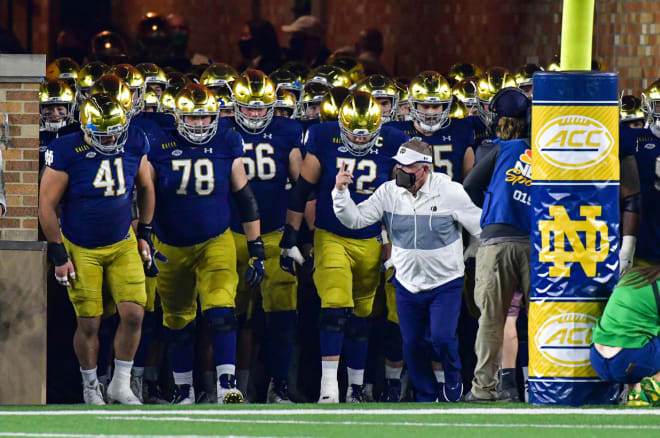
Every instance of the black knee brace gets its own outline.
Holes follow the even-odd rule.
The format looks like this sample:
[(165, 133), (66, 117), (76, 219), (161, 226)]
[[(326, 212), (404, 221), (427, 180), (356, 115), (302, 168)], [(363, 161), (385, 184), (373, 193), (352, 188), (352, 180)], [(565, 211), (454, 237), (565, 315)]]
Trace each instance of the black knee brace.
[(350, 313), (350, 308), (322, 308), (320, 313), (319, 324), (319, 329), (337, 333), (345, 331)]

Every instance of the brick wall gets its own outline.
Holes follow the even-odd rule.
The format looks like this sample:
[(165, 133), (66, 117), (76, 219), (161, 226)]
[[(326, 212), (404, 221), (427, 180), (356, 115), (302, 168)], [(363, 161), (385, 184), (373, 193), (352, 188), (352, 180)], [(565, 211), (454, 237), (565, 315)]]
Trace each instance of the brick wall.
[(7, 149), (2, 151), (4, 166), (4, 178), (8, 209), (6, 216), (0, 219), (0, 240), (37, 240), (38, 170), (39, 123), (38, 106), (38, 83), (3, 83), (0, 76), (0, 112), (8, 114), (10, 127), (9, 135), (10, 139)]

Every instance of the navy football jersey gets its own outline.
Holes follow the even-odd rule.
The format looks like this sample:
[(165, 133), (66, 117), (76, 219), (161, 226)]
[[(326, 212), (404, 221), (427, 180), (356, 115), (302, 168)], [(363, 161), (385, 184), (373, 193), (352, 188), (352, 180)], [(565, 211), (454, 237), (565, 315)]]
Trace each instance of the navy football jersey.
[(241, 156), (243, 149), (242, 140), (235, 131), (224, 129), (218, 131), (209, 142), (203, 145), (193, 144), (181, 137), (174, 129), (162, 130), (161, 137), (156, 145), (152, 145), (148, 158), (156, 172), (156, 206), (154, 218), (154, 232), (160, 241), (173, 246), (190, 246), (204, 242), (223, 233), (230, 226), (230, 180), (232, 165), (235, 159)]
[(57, 132), (48, 131), (44, 131), (40, 131), (39, 136), (39, 169), (41, 170), (44, 165), (44, 156), (48, 145), (59, 136)]
[(636, 157), (640, 180), (642, 199), (642, 217), (636, 245), (636, 256), (651, 262), (660, 262), (660, 138), (653, 134), (652, 129), (630, 129), (636, 134), (635, 143)]
[(318, 186), (315, 226), (343, 237), (361, 239), (372, 238), (380, 234), (381, 227), (379, 223), (357, 230), (350, 229), (341, 224), (335, 215), (331, 193), (335, 185), (336, 174), (345, 162), (349, 171), (353, 173), (354, 183), (348, 186), (351, 197), (356, 204), (365, 200), (383, 183), (390, 179), (395, 163), (393, 157), (402, 143), (406, 142), (409, 138), (406, 133), (387, 126), (382, 127), (380, 137), (370, 153), (360, 157), (353, 155), (342, 142), (338, 122), (326, 122), (311, 127), (306, 134), (305, 144), (307, 151), (317, 157), (321, 166), (321, 176)]
[(415, 127), (413, 121), (400, 121), (390, 122), (385, 125), (403, 131), (410, 137), (419, 137), (431, 146), (435, 171), (444, 173), (451, 177), (454, 181), (462, 182), (462, 168), (464, 156), (467, 148), (473, 146), (474, 142), (474, 134), (472, 123), (467, 119), (454, 119), (452, 118), (448, 127), (437, 131), (431, 135), (427, 136), (419, 132)]
[[(243, 159), (247, 176), (252, 190), (256, 198), (260, 215), (261, 234), (265, 234), (274, 231), (283, 227), (285, 223), (288, 196), (286, 188), (289, 174), (289, 156), (293, 148), (300, 148), (302, 140), (302, 128), (298, 122), (292, 119), (275, 116), (265, 131), (259, 134), (250, 134), (243, 130), (239, 125), (234, 122), (233, 129), (240, 134), (243, 140)], [(232, 200), (232, 231), (243, 233), (240, 214), (234, 202)]]
[(45, 164), (55, 170), (67, 172), (69, 179), (67, 189), (62, 199), (61, 229), (64, 236), (74, 244), (87, 248), (95, 248), (112, 244), (124, 239), (128, 233), (131, 221), (131, 202), (134, 183), (142, 157), (149, 151), (143, 132), (135, 128), (129, 127), (127, 140), (123, 152), (113, 155), (104, 154), (85, 143), (82, 131), (59, 137), (50, 143), (45, 153)]

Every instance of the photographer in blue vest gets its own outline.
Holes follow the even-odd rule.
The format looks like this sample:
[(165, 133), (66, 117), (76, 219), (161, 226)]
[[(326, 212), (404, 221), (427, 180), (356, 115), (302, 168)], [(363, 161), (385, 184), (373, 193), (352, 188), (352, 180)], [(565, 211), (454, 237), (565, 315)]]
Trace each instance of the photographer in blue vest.
[(528, 140), (530, 125), (529, 118), (531, 102), (519, 88), (509, 87), (501, 90), (492, 98), (490, 110), (495, 114), (494, 124), (498, 138), (493, 149), (477, 164), (464, 182), (464, 188), (474, 203), (482, 208), (481, 224), (482, 232), (476, 258), (475, 302), (480, 311), (479, 324), (475, 346), (477, 360), (471, 392), (465, 394), (465, 401), (517, 401), (518, 396), (514, 386), (497, 392), (499, 370), (502, 358), (503, 334), (508, 311), (516, 291), (521, 290), (528, 302), (530, 285), (531, 173), (531, 148)]

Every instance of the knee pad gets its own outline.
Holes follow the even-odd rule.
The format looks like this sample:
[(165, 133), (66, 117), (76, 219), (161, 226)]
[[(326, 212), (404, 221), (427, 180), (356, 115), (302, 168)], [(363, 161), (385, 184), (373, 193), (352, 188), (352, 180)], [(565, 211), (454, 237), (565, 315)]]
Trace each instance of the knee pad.
[(297, 319), (296, 311), (285, 311), (281, 312), (266, 312), (266, 318), (267, 330), (270, 332), (269, 335), (272, 341), (279, 343), (292, 344), (295, 342), (296, 332), (296, 317)]
[(351, 315), (348, 320), (345, 334), (348, 339), (354, 342), (359, 343), (367, 343), (369, 339), (371, 324), (371, 318), (362, 318)]
[(206, 310), (204, 314), (208, 322), (211, 335), (223, 334), (237, 330), (238, 326), (238, 321), (235, 315), (233, 308), (225, 307), (221, 307), (219, 308), (214, 308)]
[(168, 340), (172, 347), (176, 349), (185, 347), (195, 343), (196, 322), (194, 320), (187, 325), (183, 329), (177, 330), (166, 328)]
[(341, 333), (345, 331), (350, 313), (350, 308), (322, 308), (320, 313), (319, 324), (319, 328), (328, 332)]
[(385, 334), (386, 338), (384, 344), (384, 348), (385, 358), (394, 362), (402, 360), (403, 356), (402, 351), (402, 346), (403, 342), (399, 325), (388, 320), (385, 325)]

